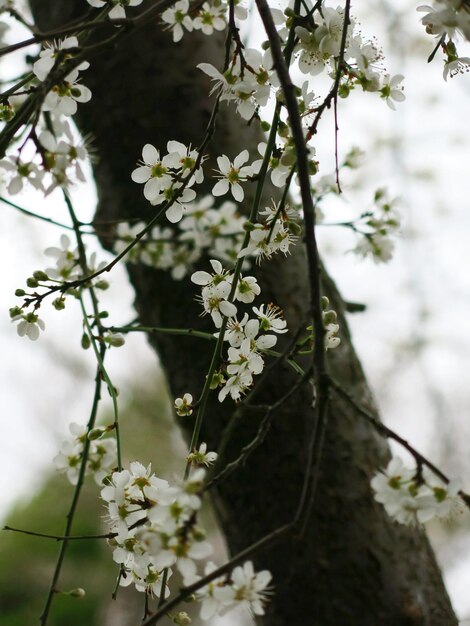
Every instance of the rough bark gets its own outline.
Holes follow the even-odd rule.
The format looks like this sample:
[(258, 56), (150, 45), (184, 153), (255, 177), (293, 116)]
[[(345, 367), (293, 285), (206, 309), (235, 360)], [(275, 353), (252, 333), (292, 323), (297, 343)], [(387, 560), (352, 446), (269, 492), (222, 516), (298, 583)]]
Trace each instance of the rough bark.
[[(268, 567), (274, 574), (275, 592), (262, 624), (278, 626), (450, 626), (457, 623), (428, 541), (419, 529), (394, 525), (370, 494), (369, 477), (390, 457), (386, 442), (344, 402), (332, 395), (315, 505), (304, 536), (299, 541), (290, 537), (254, 558), (259, 567)], [(176, 47), (155, 21), (126, 39), (126, 43), (96, 58), (83, 80), (93, 90), (93, 101), (80, 107), (79, 125), (84, 133), (92, 133), (100, 159), (93, 167), (100, 197), (96, 221), (152, 215), (140, 189), (129, 178), (145, 142), (164, 147), (170, 138), (199, 145), (209, 118), (212, 103), (208, 98), (208, 81), (195, 67), (198, 62), (220, 60), (220, 41), (192, 34)], [(307, 443), (313, 424), (310, 387), (306, 386), (276, 413), (267, 439), (245, 466), (217, 489), (214, 499), (229, 547), (233, 554), (290, 519), (296, 508), (306, 466)], [(195, 291), (188, 281), (174, 282), (165, 274), (139, 265), (128, 268), (136, 296), (135, 304), (143, 325), (193, 327), (199, 324), (200, 307), (193, 302)], [(308, 287), (304, 250), (299, 244), (291, 256), (263, 264), (259, 273), (264, 302), (273, 301), (282, 307), (292, 330), (304, 322), (308, 305)], [(210, 359), (210, 347), (197, 339), (153, 335), (148, 339), (158, 352), (175, 397), (189, 390), (196, 396)], [(328, 355), (329, 370), (361, 403), (375, 411), (371, 395), (350, 340), (340, 295), (324, 272), (324, 288), (340, 315), (342, 346)], [(214, 156), (223, 152), (233, 156), (248, 146), (254, 154), (259, 132), (254, 126), (247, 128), (224, 106), (210, 150)], [(32, 0), (39, 28), (55, 27), (81, 12), (84, 1)], [(212, 399), (201, 437), (216, 449), (234, 407), (227, 402), (222, 405)], [(239, 418), (227, 448), (226, 459), (233, 459), (255, 433), (261, 416), (245, 411)], [(294, 373), (280, 364), (272, 369), (259, 395), (259, 401), (278, 399), (296, 380)]]

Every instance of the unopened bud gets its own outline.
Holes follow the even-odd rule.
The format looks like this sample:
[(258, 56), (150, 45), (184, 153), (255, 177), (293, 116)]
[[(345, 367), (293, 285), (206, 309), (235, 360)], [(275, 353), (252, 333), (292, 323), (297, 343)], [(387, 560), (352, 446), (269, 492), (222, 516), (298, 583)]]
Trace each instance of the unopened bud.
[(179, 626), (187, 626), (192, 623), (192, 621), (189, 615), (184, 611), (179, 611), (173, 618), (173, 622)]
[(99, 439), (106, 431), (106, 429), (104, 428), (93, 428), (88, 434), (88, 439), (91, 441)]
[(85, 350), (89, 349), (91, 344), (91, 341), (89, 336), (87, 335), (89, 334), (84, 333), (82, 336), (81, 343), (81, 347)]
[(85, 590), (82, 588), (77, 588), (75, 589), (74, 589), (69, 592), (70, 596), (79, 598), (83, 598), (86, 594)]
[(104, 341), (111, 346), (118, 347), (122, 347), (125, 343), (125, 339), (123, 335), (119, 334), (113, 334), (111, 333), (105, 337)]
[(26, 295), (26, 292), (22, 289), (16, 289), (15, 292), (15, 296), (20, 297), (22, 297)]
[(329, 305), (329, 301), (328, 297), (324, 296), (322, 296), (321, 299), (321, 307), (323, 311), (325, 311)]
[(53, 307), (57, 310), (63, 310), (65, 307), (65, 298), (63, 297), (59, 297), (55, 299), (52, 302)]
[(79, 598), (83, 598), (86, 594), (85, 590), (82, 588), (77, 588), (67, 591), (57, 590), (57, 593), (68, 596)]
[(211, 391), (212, 390), (216, 389), (225, 382), (225, 380), (222, 372), (218, 371), (214, 372), (210, 386)]
[(330, 324), (335, 324), (337, 320), (337, 315), (335, 311), (331, 310), (324, 312), (323, 315), (323, 322), (326, 327)]
[(33, 288), (38, 287), (38, 281), (33, 277), (31, 277), (27, 279), (26, 283), (28, 287)]
[(33, 276), (36, 280), (41, 281), (45, 281), (49, 279), (48, 275), (43, 271), (38, 270), (33, 273)]
[(299, 236), (300, 235), (302, 231), (302, 227), (297, 223), (292, 221), (287, 222), (287, 227), (289, 231), (289, 232), (295, 236)]

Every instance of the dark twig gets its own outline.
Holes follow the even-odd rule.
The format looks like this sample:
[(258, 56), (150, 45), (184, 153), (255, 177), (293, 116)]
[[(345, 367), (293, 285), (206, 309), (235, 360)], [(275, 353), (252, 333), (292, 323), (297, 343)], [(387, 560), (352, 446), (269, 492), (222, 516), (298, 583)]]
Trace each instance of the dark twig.
[(66, 535), (68, 536), (49, 534), (22, 529), (7, 526), (3, 526), (5, 527), (1, 530), (15, 532), (41, 538), (53, 539), (57, 541), (83, 540), (96, 539), (110, 539), (118, 535), (116, 533), (101, 534), (89, 535)]
[(249, 456), (263, 443), (269, 431), (274, 412), (278, 409), (292, 396), (298, 392), (300, 388), (311, 376), (311, 368), (305, 372), (305, 373), (290, 389), (290, 390), (274, 403), (270, 405), (245, 405), (247, 409), (262, 410), (265, 414), (259, 425), (258, 431), (255, 437), (247, 445), (243, 447), (238, 458), (226, 465), (222, 471), (205, 484), (204, 491), (208, 490), (226, 479), (231, 474), (240, 467), (244, 465)]
[(275, 543), (285, 536), (292, 528), (292, 521), (278, 528), (236, 555), (225, 564), (191, 585), (182, 588), (178, 594), (170, 600), (166, 602), (146, 621), (141, 626), (152, 626), (180, 603), (197, 591), (217, 578), (219, 578), (231, 572), (234, 567), (255, 553)]

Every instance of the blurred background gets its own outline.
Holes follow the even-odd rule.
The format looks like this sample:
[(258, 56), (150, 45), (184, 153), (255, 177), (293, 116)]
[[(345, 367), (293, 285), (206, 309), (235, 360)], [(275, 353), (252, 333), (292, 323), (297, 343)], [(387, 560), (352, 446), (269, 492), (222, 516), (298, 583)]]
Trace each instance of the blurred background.
[[(353, 4), (353, 14), (363, 25), (363, 36), (375, 36), (383, 49), (388, 71), (405, 75), (406, 101), (393, 112), (374, 94), (356, 92), (339, 105), (339, 150), (343, 156), (355, 145), (365, 152), (360, 169), (342, 174), (343, 197), (332, 196), (322, 208), (326, 223), (347, 221), (372, 208), (375, 189), (387, 187), (403, 218), (392, 262), (378, 265), (351, 254), (358, 237), (346, 228), (321, 227), (319, 236), (323, 256), (345, 299), (365, 304), (365, 312), (349, 315), (355, 343), (385, 421), (452, 477), (461, 477), (463, 488), (470, 491), (470, 263), (470, 129), (469, 125), (470, 77), (465, 75), (443, 82), (440, 53), (430, 65), (426, 61), (434, 46), (434, 39), (426, 35), (412, 4), (399, 0)], [(7, 310), (17, 302), (13, 292), (36, 270), (47, 266), (44, 248), (58, 244), (61, 232), (57, 227), (27, 217), (0, 201), (0, 344), (0, 460), (0, 523), (60, 535), (73, 491), (63, 475), (56, 476), (52, 460), (73, 421), (85, 424), (91, 404), (95, 364), (92, 353), (81, 350), (82, 323), (78, 303), (70, 302), (62, 313), (45, 305), (40, 312), (47, 330), (36, 343), (17, 336)], [(170, 479), (180, 473), (185, 447), (173, 422), (171, 405), (157, 358), (142, 335), (135, 333), (128, 337), (124, 347), (109, 351), (108, 372), (119, 391), (125, 458), (151, 464), (156, 474)], [(85, 587), (86, 598), (58, 597), (50, 625), (129, 626), (143, 613), (143, 597), (126, 589), (110, 602), (117, 572), (109, 550), (103, 541), (73, 543), (66, 561), (61, 588)], [(56, 542), (4, 532), (0, 533), (0, 626), (22, 626), (36, 622), (41, 609), (58, 548)], [(457, 511), (449, 522), (435, 522), (427, 527), (461, 624), (470, 624), (470, 515)], [(117, 266), (110, 277), (112, 286), (101, 298), (113, 324), (124, 324), (133, 318), (132, 293), (123, 267)], [(81, 504), (74, 532), (88, 534), (102, 532), (102, 509), (94, 482), (89, 483)], [(38, 194), (25, 192), (11, 199), (19, 205), (58, 220), (67, 220), (60, 191), (44, 199)], [(316, 146), (323, 176), (333, 171), (333, 119), (324, 117)], [(78, 217), (91, 221), (97, 196), (92, 183), (71, 190)], [(2, 80), (17, 74), (24, 58), (23, 53), (0, 62)], [(209, 511), (205, 513), (221, 555), (224, 547)], [(246, 615), (214, 620), (215, 625), (245, 623)], [(102, 422), (110, 419), (110, 401), (105, 398), (99, 411)], [(11, 44), (25, 34), (13, 27), (4, 37)], [(90, 236), (88, 246), (105, 260), (110, 258)], [(256, 22), (249, 33), (254, 42), (264, 38)], [(0, 195), (6, 195), (0, 180)]]

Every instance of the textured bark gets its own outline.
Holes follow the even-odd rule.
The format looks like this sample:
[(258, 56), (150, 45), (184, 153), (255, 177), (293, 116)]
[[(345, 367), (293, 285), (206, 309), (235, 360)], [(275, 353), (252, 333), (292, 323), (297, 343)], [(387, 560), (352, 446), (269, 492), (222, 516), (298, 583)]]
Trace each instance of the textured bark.
[[(422, 531), (392, 523), (372, 497), (369, 483), (372, 474), (390, 458), (386, 442), (346, 404), (332, 395), (315, 505), (303, 539), (288, 538), (255, 557), (258, 566), (272, 569), (276, 590), (263, 623), (272, 626), (448, 626), (457, 623), (432, 552)], [(155, 21), (126, 39), (126, 43), (97, 58), (83, 78), (93, 92), (93, 101), (80, 107), (79, 125), (84, 133), (92, 133), (100, 161), (93, 167), (100, 195), (96, 221), (152, 215), (139, 187), (130, 181), (130, 174), (145, 142), (164, 147), (169, 138), (199, 145), (208, 121), (212, 104), (207, 97), (209, 82), (195, 67), (198, 62), (220, 59), (220, 41), (192, 34), (176, 47)], [(292, 518), (298, 502), (306, 464), (307, 444), (313, 423), (310, 386), (306, 386), (276, 413), (266, 441), (245, 466), (217, 489), (215, 501), (227, 542), (233, 554)], [(201, 308), (192, 301), (196, 291), (189, 281), (174, 282), (165, 274), (140, 265), (128, 268), (136, 296), (136, 308), (144, 325), (195, 327)], [(263, 264), (259, 273), (264, 302), (273, 301), (282, 307), (292, 330), (304, 323), (309, 302), (305, 253), (299, 244), (291, 256)], [(189, 390), (196, 396), (210, 359), (210, 347), (196, 338), (155, 336), (149, 338), (159, 355), (175, 397)], [(328, 355), (329, 371), (361, 402), (374, 411), (371, 395), (349, 338), (342, 302), (331, 280), (324, 274), (324, 290), (341, 316), (341, 347)], [(233, 156), (248, 146), (254, 154), (259, 135), (255, 126), (248, 128), (224, 107), (209, 151), (215, 155), (223, 152)], [(32, 0), (39, 28), (52, 28), (81, 12), (84, 1)], [(201, 435), (215, 450), (234, 407), (227, 401), (222, 405), (212, 399)], [(226, 460), (233, 459), (256, 432), (260, 416), (244, 412), (239, 418), (227, 448)], [(297, 379), (289, 369), (279, 364), (272, 370), (257, 399), (270, 402), (284, 394)], [(205, 319), (199, 323), (211, 330)]]

